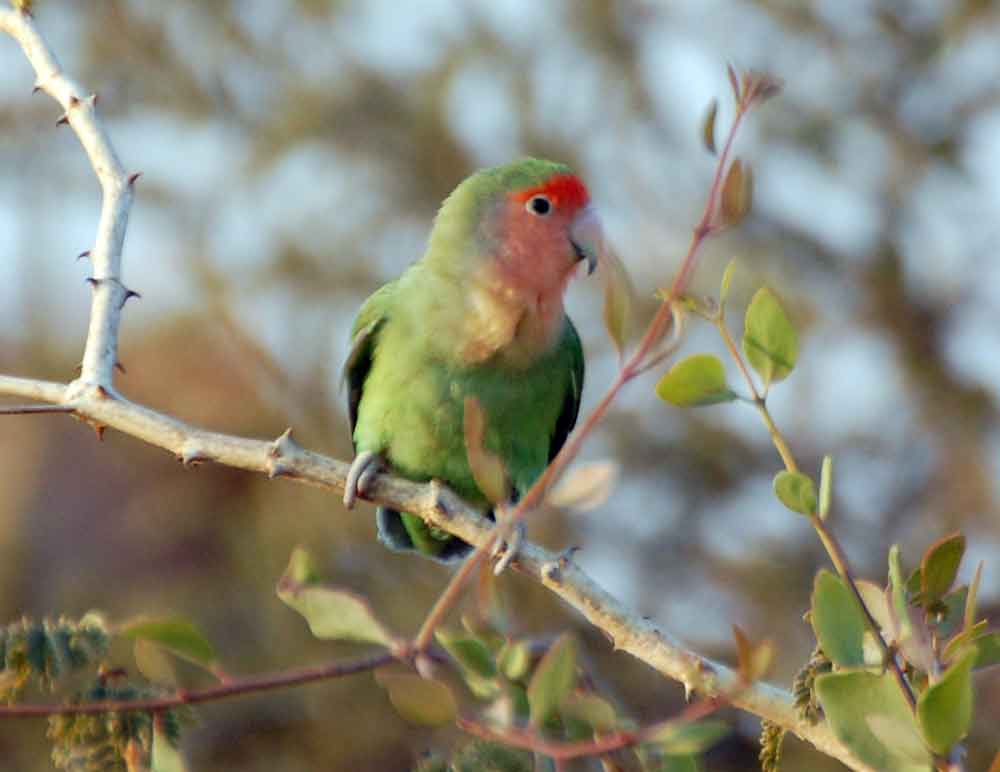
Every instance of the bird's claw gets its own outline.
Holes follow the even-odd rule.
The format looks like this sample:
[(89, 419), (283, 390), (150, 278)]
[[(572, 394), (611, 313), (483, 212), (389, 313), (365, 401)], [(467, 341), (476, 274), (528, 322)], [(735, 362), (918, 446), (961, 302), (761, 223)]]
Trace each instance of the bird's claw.
[(350, 510), (359, 496), (363, 496), (371, 482), (382, 466), (381, 460), (378, 454), (372, 451), (363, 451), (356, 456), (351, 465), (346, 478), (343, 499), (343, 505)]
[(493, 570), (495, 575), (500, 575), (517, 556), (524, 541), (526, 529), (523, 522), (512, 523), (504, 514), (497, 513), (498, 522), (496, 528), (500, 529), (491, 550), (491, 558), (497, 559)]

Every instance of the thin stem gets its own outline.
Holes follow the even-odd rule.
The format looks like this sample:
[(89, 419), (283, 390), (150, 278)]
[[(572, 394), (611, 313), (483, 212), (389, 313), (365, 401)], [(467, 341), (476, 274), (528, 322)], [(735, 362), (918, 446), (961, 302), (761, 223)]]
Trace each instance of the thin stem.
[[(890, 665), (901, 690), (913, 709), (916, 704), (915, 696), (895, 656), (883, 637), (876, 621), (864, 601), (854, 579), (844, 552), (825, 522), (813, 513), (810, 520), (835, 568), (859, 603), (868, 626), (874, 635), (886, 660)], [(714, 321), (728, 351), (740, 370), (752, 394), (752, 401), (762, 418), (774, 445), (788, 471), (797, 473), (798, 467), (788, 443), (774, 421), (766, 404), (766, 396), (759, 392), (744, 360), (721, 314)]]
[(552, 741), (538, 735), (531, 730), (512, 727), (495, 729), (473, 719), (460, 717), (457, 722), (459, 728), (481, 739), (497, 742), (543, 754), (557, 761), (567, 761), (573, 759), (600, 755), (644, 742), (672, 727), (690, 723), (713, 713), (728, 702), (724, 697), (716, 697), (702, 700), (687, 707), (674, 719), (654, 724), (638, 730), (614, 732), (592, 740), (569, 742)]
[(492, 548), (495, 542), (497, 532), (496, 527), (490, 537), (475, 549), (473, 553), (468, 557), (448, 584), (427, 615), (414, 641), (414, 649), (418, 652), (425, 652), (430, 644), (435, 630), (440, 624), (449, 611), (457, 601), (468, 578)]
[(799, 470), (793, 455), (787, 442), (776, 425), (768, 409), (764, 397), (756, 397), (754, 401), (756, 407), (761, 415), (770, 435), (772, 441), (788, 472), (798, 472)]
[(718, 330), (728, 351), (738, 367), (753, 397), (753, 402), (757, 403), (761, 401), (761, 397), (758, 391), (754, 380), (725, 322), (724, 318), (721, 314), (713, 321)]
[(894, 652), (882, 635), (877, 622), (865, 603), (851, 572), (845, 553), (834, 535), (827, 527), (826, 523), (813, 513), (810, 519), (840, 577), (842, 578), (860, 605), (867, 624), (875, 638), (885, 659), (889, 664), (898, 683), (911, 708), (915, 710), (916, 700), (914, 693), (901, 668)]
[(373, 670), (396, 660), (394, 654), (386, 652), (346, 662), (340, 661), (322, 665), (232, 680), (225, 683), (199, 690), (189, 691), (179, 691), (170, 696), (129, 701), (110, 701), (75, 704), (20, 704), (0, 706), (0, 718), (15, 718), (78, 714), (92, 714), (110, 712), (159, 711), (179, 706), (213, 702), (233, 697), (337, 678)]

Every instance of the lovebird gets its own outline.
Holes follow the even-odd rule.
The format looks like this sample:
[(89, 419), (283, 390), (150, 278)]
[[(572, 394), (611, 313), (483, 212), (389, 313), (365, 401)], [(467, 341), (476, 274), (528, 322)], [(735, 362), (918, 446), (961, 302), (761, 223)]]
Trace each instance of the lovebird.
[[(579, 335), (563, 309), (564, 289), (582, 261), (591, 273), (605, 249), (601, 227), (584, 183), (564, 164), (530, 158), (476, 172), (459, 184), (440, 206), (423, 257), (365, 300), (352, 327), (350, 352), (344, 369), (355, 458), (343, 500), (349, 508), (376, 469), (387, 467), (400, 476), (420, 482), (438, 479), (472, 504), (487, 509), (490, 504), (477, 486), (468, 460), (463, 429), (465, 397), (478, 398), (486, 424), (483, 446), (504, 463), (513, 501), (530, 487), (562, 447), (577, 419), (584, 379), (584, 358)], [(417, 516), (382, 507), (376, 512), (379, 539), (393, 550), (414, 550), (446, 563), (466, 556), (471, 546), (427, 524)]]

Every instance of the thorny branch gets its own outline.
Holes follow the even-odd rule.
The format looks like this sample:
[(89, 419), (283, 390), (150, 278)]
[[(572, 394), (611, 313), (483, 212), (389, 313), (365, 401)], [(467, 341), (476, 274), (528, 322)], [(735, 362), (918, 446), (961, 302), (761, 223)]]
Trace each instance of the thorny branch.
[[(53, 97), (65, 111), (59, 122), (68, 124), (80, 140), (102, 188), (103, 202), (97, 234), (91, 250), (93, 295), (89, 329), (79, 378), (69, 384), (0, 375), (0, 394), (62, 406), (102, 431), (106, 426), (173, 453), (185, 465), (206, 461), (283, 478), (342, 492), (349, 464), (300, 448), (288, 430), (272, 443), (203, 430), (131, 401), (117, 393), (113, 386), (121, 311), (130, 293), (122, 279), (121, 256), (136, 175), (126, 174), (96, 113), (97, 98), (66, 76), (28, 13), (18, 9), (0, 9), (0, 30), (17, 40), (36, 73), (36, 87)], [(616, 648), (628, 652), (661, 673), (709, 697), (733, 691), (742, 683), (734, 670), (685, 649), (652, 623), (624, 607), (565, 556), (559, 556), (526, 542), (512, 565), (555, 593), (608, 635)], [(495, 538), (491, 522), (448, 490), (380, 474), (365, 494), (373, 501), (416, 514), (485, 551)], [(760, 683), (740, 689), (731, 704), (783, 727), (855, 769), (864, 769), (824, 724), (812, 725), (797, 715), (789, 692)], [(581, 437), (569, 441), (559, 462), (547, 472), (521, 511), (538, 504), (544, 492), (576, 453)], [(670, 303), (664, 302), (637, 351), (645, 355), (655, 348), (671, 320)], [(588, 422), (596, 423), (622, 386), (635, 375), (635, 355), (622, 373)], [(696, 231), (691, 251), (669, 294), (675, 299), (684, 290), (696, 247), (707, 233)], [(206, 694), (201, 701), (229, 696)], [(50, 706), (42, 706), (39, 714), (50, 715)], [(719, 192), (716, 180), (710, 200)]]

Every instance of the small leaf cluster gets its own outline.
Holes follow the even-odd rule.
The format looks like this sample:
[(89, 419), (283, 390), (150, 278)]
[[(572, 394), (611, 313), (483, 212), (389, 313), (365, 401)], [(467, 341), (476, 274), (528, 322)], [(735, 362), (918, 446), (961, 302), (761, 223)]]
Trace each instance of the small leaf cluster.
[[(62, 617), (52, 621), (23, 619), (0, 629), (0, 691), (9, 704), (22, 700), (26, 686), (33, 683), (40, 691), (64, 694), (79, 686), (80, 679), (66, 683), (72, 673), (93, 681), (88, 688), (68, 695), (70, 705), (110, 701), (120, 702), (165, 696), (168, 692), (151, 682), (126, 680), (124, 669), (109, 669), (104, 660), (113, 636), (135, 643), (136, 662), (143, 674), (155, 682), (175, 686), (171, 669), (170, 678), (153, 678), (146, 670), (146, 664), (156, 662), (160, 676), (171, 668), (161, 651), (206, 666), (214, 661), (214, 650), (191, 623), (178, 619), (138, 619), (112, 629), (101, 614), (91, 613), (77, 621)], [(165, 744), (174, 748), (180, 737), (180, 714), (172, 708), (155, 713), (136, 711), (111, 711), (102, 713), (51, 715), (47, 735), (53, 744), (52, 759), (56, 767), (68, 770), (104, 770), (148, 768), (157, 748)], [(158, 769), (167, 769), (166, 765), (153, 765)]]
[[(500, 737), (511, 733), (545, 742), (586, 742), (610, 735), (627, 735), (636, 731), (634, 723), (620, 715), (613, 703), (596, 692), (581, 675), (576, 638), (567, 632), (545, 646), (505, 633), (506, 619), (492, 571), (483, 570), (479, 589), (480, 605), (475, 614), (462, 615), (460, 627), (439, 627), (434, 634), (441, 653), (429, 659), (425, 653), (416, 653), (416, 672), (401, 661), (378, 669), (375, 676), (399, 716), (412, 723), (433, 728), (453, 724), (458, 719), (460, 702), (473, 702), (484, 724)], [(308, 552), (298, 547), (277, 587), (278, 597), (304, 617), (314, 635), (323, 639), (365, 642), (387, 647), (404, 660), (412, 656), (408, 643), (391, 633), (366, 600), (353, 592), (323, 584)], [(628, 752), (643, 770), (694, 769), (694, 758), (730, 730), (723, 722), (709, 720), (698, 722), (667, 722), (641, 737), (642, 745)], [(529, 770), (533, 768), (533, 754), (494, 742), (475, 741), (459, 748), (448, 761), (436, 755), (419, 762), (419, 770)], [(745, 640), (742, 650), (749, 681), (758, 676), (770, 660), (770, 647), (752, 646)], [(579, 505), (576, 482), (566, 494), (567, 502)], [(594, 485), (588, 485), (583, 499), (594, 499)], [(601, 489), (608, 475), (602, 473)]]
[[(742, 341), (743, 355), (762, 381), (765, 397), (771, 385), (787, 378), (797, 363), (799, 349), (797, 332), (774, 291), (764, 286), (755, 293), (746, 311)], [(728, 384), (724, 365), (718, 356), (708, 354), (696, 354), (678, 361), (656, 384), (656, 394), (666, 402), (678, 407), (699, 407), (734, 401), (742, 397)], [(732, 262), (725, 272), (718, 306), (688, 298), (686, 302), (689, 310), (708, 319), (728, 338), (728, 331), (725, 327), (725, 302), (733, 269)], [(752, 401), (760, 401), (755, 389)]]
[(94, 662), (107, 651), (109, 636), (103, 621), (95, 615), (89, 615), (78, 621), (62, 617), (37, 621), (25, 618), (0, 629), (0, 698), (12, 703), (19, 698), (27, 685), (33, 681), (39, 689), (51, 692), (61, 677)]
[[(815, 696), (834, 732), (860, 760), (879, 769), (924, 770), (931, 768), (934, 756), (945, 757), (970, 729), (973, 707), (972, 671), (1000, 663), (1000, 632), (987, 630), (986, 620), (975, 621), (979, 573), (970, 585), (954, 586), (966, 542), (960, 533), (939, 540), (926, 549), (920, 565), (905, 577), (896, 545), (890, 550), (888, 580), (885, 588), (869, 581), (857, 581), (858, 590), (874, 622), (875, 630), (855, 595), (841, 578), (823, 569), (816, 577), (809, 617), (820, 648), (833, 664), (833, 671), (814, 677)], [(873, 636), (880, 635), (890, 644), (890, 651), (902, 661), (907, 687), (915, 696), (915, 711), (884, 659)]]
[[(151, 713), (136, 711), (57, 715), (50, 717), (47, 735), (53, 744), (52, 761), (57, 768), (76, 772), (114, 770), (127, 770), (135, 768), (130, 760), (143, 759), (142, 768), (148, 768), (154, 751), (154, 739), (176, 746), (179, 739), (181, 718), (176, 710), (164, 710), (154, 717)], [(162, 696), (162, 692), (145, 684), (127, 683), (101, 674), (90, 687), (71, 698), (73, 704), (110, 701), (124, 702)]]

